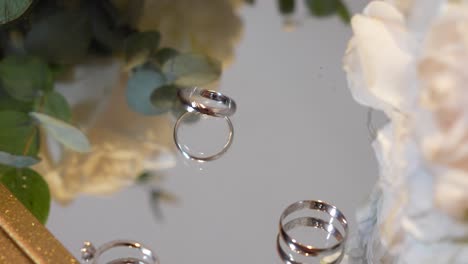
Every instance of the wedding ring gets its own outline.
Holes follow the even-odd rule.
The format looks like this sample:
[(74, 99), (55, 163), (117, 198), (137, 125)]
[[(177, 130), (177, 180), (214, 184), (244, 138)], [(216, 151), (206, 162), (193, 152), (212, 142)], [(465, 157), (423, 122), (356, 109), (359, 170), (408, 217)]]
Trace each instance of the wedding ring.
[[(279, 233), (277, 236), (277, 251), (282, 261), (287, 264), (307, 264), (306, 262), (302, 262), (295, 259), (293, 255), (287, 253), (283, 248), (281, 244), (281, 236)], [(325, 256), (320, 259), (320, 263), (323, 264), (339, 264), (342, 260), (344, 256), (344, 249), (343, 251), (327, 256)]]
[(226, 121), (228, 125), (229, 129), (229, 135), (227, 141), (221, 150), (217, 153), (213, 154), (209, 156), (197, 156), (188, 152), (189, 151), (185, 150), (179, 140), (178, 133), (179, 127), (182, 120), (188, 115), (197, 113), (187, 112), (179, 117), (176, 122), (174, 128), (173, 135), (175, 143), (177, 148), (182, 154), (186, 158), (200, 162), (204, 162), (216, 160), (220, 157), (228, 150), (232, 143), (234, 135), (234, 128), (232, 122), (228, 116), (223, 117)]
[(158, 259), (150, 249), (137, 242), (128, 240), (115, 240), (105, 244), (101, 246), (97, 249), (89, 242), (85, 242), (83, 247), (81, 248), (82, 258), (85, 262), (95, 264), (99, 264), (99, 257), (109, 250), (120, 247), (124, 247), (136, 249), (140, 251), (142, 255), (142, 258), (129, 257), (116, 259), (109, 262), (106, 264), (158, 264), (160, 263)]
[[(345, 217), (335, 206), (319, 200), (303, 200), (295, 203), (287, 207), (282, 214), (280, 218), (279, 229), (279, 233), (277, 237), (277, 249), (281, 259), (287, 263), (296, 264), (304, 263), (296, 261), (292, 254), (288, 254), (281, 245), (281, 241), (286, 245), (288, 249), (297, 254), (307, 257), (321, 257), (321, 263), (339, 263), (344, 255), (344, 248), (348, 234), (348, 223)], [(319, 247), (302, 243), (297, 240), (290, 235), (289, 231), (297, 227), (310, 227), (323, 230), (327, 232), (327, 238), (333, 236), (337, 242), (328, 247)], [(285, 221), (289, 216), (305, 209), (321, 212), (327, 214), (327, 220), (322, 217), (297, 217), (291, 220)], [(340, 226), (334, 226), (337, 221)]]
[(183, 88), (178, 90), (177, 95), (179, 99), (182, 103), (188, 112), (197, 112), (208, 115), (212, 116), (221, 117), (227, 117), (233, 115), (236, 111), (237, 107), (235, 101), (222, 93), (197, 87), (191, 88)]

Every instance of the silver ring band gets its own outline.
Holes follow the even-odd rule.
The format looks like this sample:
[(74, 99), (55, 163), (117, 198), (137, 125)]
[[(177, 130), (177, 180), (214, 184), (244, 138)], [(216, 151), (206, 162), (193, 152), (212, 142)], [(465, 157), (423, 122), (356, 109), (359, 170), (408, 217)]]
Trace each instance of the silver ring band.
[[(232, 116), (236, 111), (237, 107), (235, 101), (229, 97), (221, 93), (216, 91), (194, 87), (192, 88), (183, 88), (178, 90), (177, 95), (182, 104), (188, 112), (194, 112), (194, 111), (211, 116), (222, 117)], [(192, 98), (194, 95), (199, 96), (203, 98), (208, 99), (216, 103), (219, 103), (223, 106), (217, 107), (210, 105), (206, 105), (201, 102)]]
[[(279, 233), (277, 236), (277, 251), (282, 261), (287, 264), (307, 264), (306, 262), (302, 262), (295, 260), (293, 256), (287, 253), (286, 252), (281, 245), (281, 236)], [(328, 261), (325, 256), (324, 258), (320, 260), (321, 262), (319, 263), (328, 264), (339, 264), (342, 260), (344, 256), (344, 249), (338, 256), (334, 256)]]
[(186, 112), (180, 116), (177, 120), (174, 127), (173, 136), (177, 148), (183, 155), (183, 156), (189, 159), (201, 162), (213, 161), (219, 158), (228, 150), (232, 143), (234, 135), (234, 128), (232, 122), (228, 116), (223, 117), (226, 121), (228, 125), (229, 129), (229, 136), (227, 141), (223, 147), (219, 152), (209, 156), (204, 157), (202, 156), (198, 156), (191, 154), (185, 150), (182, 146), (179, 141), (178, 134), (178, 130), (181, 122), (187, 114), (195, 114), (190, 112)]
[[(319, 200), (302, 200), (304, 201), (299, 201), (287, 207), (282, 214), (280, 218), (279, 229), (279, 235), (291, 250), (299, 254), (306, 256), (330, 255), (339, 252), (343, 251), (345, 243), (347, 239), (348, 231), (348, 223), (345, 217), (335, 206)], [(291, 237), (287, 231), (297, 226), (308, 226), (325, 230), (331, 235), (333, 235), (337, 241), (335, 244), (329, 247), (323, 248), (316, 247), (312, 245), (302, 244)], [(333, 225), (329, 222), (313, 217), (305, 217), (297, 218), (286, 223), (283, 223), (287, 217), (292, 214), (303, 209), (309, 209), (326, 213), (333, 219), (337, 219), (341, 226), (343, 234)]]
[(158, 264), (160, 263), (156, 255), (151, 250), (140, 243), (135, 241), (125, 240), (115, 240), (105, 244), (101, 246), (97, 249), (89, 242), (85, 242), (81, 250), (82, 254), (82, 258), (87, 262), (91, 262), (91, 260), (93, 264), (98, 264), (99, 257), (107, 251), (119, 247), (124, 247), (138, 249), (144, 257), (140, 259), (131, 257), (127, 258), (123, 258), (112, 260), (109, 264), (131, 263), (140, 264)]

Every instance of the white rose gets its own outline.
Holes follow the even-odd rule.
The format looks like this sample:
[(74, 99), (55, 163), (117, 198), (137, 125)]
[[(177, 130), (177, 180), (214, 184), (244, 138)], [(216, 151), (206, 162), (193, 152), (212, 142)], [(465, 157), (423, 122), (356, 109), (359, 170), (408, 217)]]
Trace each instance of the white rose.
[(352, 19), (351, 23), (354, 34), (348, 45), (344, 61), (344, 68), (347, 74), (349, 87), (355, 99), (360, 103), (384, 111), (389, 114), (395, 109), (402, 111), (408, 111), (409, 107), (408, 101), (414, 98), (414, 88), (410, 87), (414, 82), (415, 73), (414, 44), (405, 26), (404, 16), (395, 8), (384, 2), (376, 1), (369, 4), (365, 9), (362, 15), (355, 15)]
[(419, 65), (419, 76), (422, 85), (421, 92), (421, 107), (426, 119), (426, 125), (418, 127), (418, 137), (421, 142), (423, 152), (429, 163), (437, 166), (436, 177), (436, 202), (439, 207), (458, 219), (467, 221), (468, 211), (468, 174), (468, 91), (466, 87), (468, 80), (468, 69), (465, 65), (468, 61), (468, 5), (447, 4), (442, 15), (433, 25), (424, 44), (422, 56)]
[(424, 1), (416, 0), (404, 2), (410, 6), (405, 14), (386, 2), (371, 2), (361, 15), (354, 16), (351, 23), (354, 35), (350, 42), (345, 56), (344, 67), (348, 77), (349, 86), (355, 99), (362, 104), (385, 111), (391, 122), (380, 131), (374, 145), (380, 168), (380, 178), (376, 188), (380, 196), (370, 202), (378, 201), (375, 210), (364, 212), (361, 227), (369, 226), (368, 218), (376, 218), (371, 231), (361, 233), (361, 245), (366, 247), (365, 261), (373, 263), (464, 263), (468, 250), (457, 242), (468, 235), (468, 191), (468, 91), (465, 87), (468, 82), (468, 69), (465, 65), (468, 60), (468, 7), (460, 2), (443, 3), (439, 0)]

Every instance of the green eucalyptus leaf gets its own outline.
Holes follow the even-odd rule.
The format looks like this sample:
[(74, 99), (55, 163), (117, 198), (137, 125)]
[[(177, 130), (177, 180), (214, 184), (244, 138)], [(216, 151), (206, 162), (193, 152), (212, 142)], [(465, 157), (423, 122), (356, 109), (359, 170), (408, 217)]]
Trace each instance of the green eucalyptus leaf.
[(342, 20), (342, 21), (346, 23), (350, 23), (351, 17), (351, 15), (346, 5), (341, 1), (339, 1), (338, 8), (337, 10), (338, 14)]
[(43, 105), (38, 107), (38, 110), (48, 115), (61, 120), (65, 122), (70, 122), (71, 118), (71, 110), (69, 105), (66, 99), (58, 92), (53, 91), (44, 95), (43, 100), (44, 100)]
[(32, 119), (25, 113), (13, 111), (0, 111), (0, 122), (1, 126), (0, 133), (0, 151), (6, 152), (15, 155), (37, 156), (39, 145), (39, 132)]
[(27, 57), (8, 56), (0, 62), (0, 79), (2, 87), (10, 96), (18, 100), (27, 102), (35, 99), (39, 93), (39, 89), (46, 91), (52, 90), (53, 84), (53, 77), (51, 72), (47, 65), (42, 61), (36, 58)]
[(4, 110), (23, 112), (27, 113), (28, 112), (32, 111), (33, 107), (33, 102), (26, 102), (17, 100), (10, 96), (4, 89), (0, 87), (0, 111), (6, 111)]
[(189, 53), (183, 53), (185, 54), (180, 54), (167, 61), (163, 66), (163, 71), (169, 80), (180, 86), (190, 86), (205, 85), (218, 79), (221, 74), (221, 64), (217, 61), (211, 59), (205, 55)]
[(152, 54), (155, 54), (159, 46), (161, 36), (159, 32), (155, 31), (149, 31), (145, 32), (134, 33), (126, 39), (125, 44), (125, 58), (127, 66), (130, 69), (137, 66), (145, 63)]
[(278, 4), (280, 12), (284, 15), (288, 15), (293, 13), (295, 9), (295, 0), (278, 0)]
[(59, 80), (63, 77), (68, 77), (66, 76), (71, 74), (70, 73), (73, 68), (69, 66), (54, 64), (55, 65), (50, 65), (50, 69), (54, 80)]
[(312, 15), (320, 17), (334, 15), (338, 10), (340, 0), (305, 0), (306, 4), (308, 8)]
[(139, 113), (146, 115), (156, 115), (165, 113), (165, 111), (157, 108), (153, 106), (150, 99), (152, 94), (154, 90), (165, 85), (166, 84), (166, 80), (163, 74), (159, 72), (149, 69), (139, 69), (132, 74), (128, 81), (126, 95), (128, 104), (131, 109)]
[(160, 65), (164, 65), (168, 60), (173, 58), (179, 54), (180, 53), (176, 50), (172, 48), (164, 47), (166, 48), (161, 48), (160, 51), (159, 49), (155, 55), (156, 62), (157, 61)]
[(10, 169), (1, 176), (0, 180), (13, 194), (41, 223), (45, 224), (49, 214), (51, 199), (50, 192), (47, 183), (44, 181), (43, 177), (36, 172), (30, 169)]
[(2, 0), (0, 3), (0, 25), (3, 24), (13, 21), (19, 18), (29, 9), (33, 2), (33, 0)]
[(13, 155), (9, 153), (1, 151), (0, 152), (0, 164), (6, 165), (12, 167), (19, 168), (23, 168), (32, 166), (36, 164), (41, 160), (39, 159), (34, 157), (26, 156)]
[(136, 71), (142, 69), (155, 71), (159, 73), (163, 72), (162, 71), (161, 67), (158, 62), (154, 59), (149, 58), (151, 59), (144, 64), (136, 68), (138, 69), (133, 71)]
[(0, 179), (2, 175), (9, 170), (10, 170), (14, 167), (11, 167), (6, 165), (0, 164)]
[(174, 104), (177, 100), (177, 92), (178, 88), (174, 85), (166, 85), (159, 87), (154, 90), (151, 95), (151, 102), (155, 108), (164, 113), (169, 111), (173, 109)]
[(25, 42), (27, 51), (45, 58), (49, 61), (58, 64), (74, 64), (83, 60), (86, 56), (88, 48), (90, 45), (92, 34), (91, 26), (87, 15), (81, 12), (63, 11), (43, 18), (33, 25), (31, 29), (26, 36)]
[(30, 115), (31, 116), (38, 121), (42, 128), (50, 135), (65, 146), (75, 151), (84, 153), (91, 151), (91, 147), (89, 142), (86, 136), (78, 129), (60, 120), (45, 114), (35, 112), (31, 112)]

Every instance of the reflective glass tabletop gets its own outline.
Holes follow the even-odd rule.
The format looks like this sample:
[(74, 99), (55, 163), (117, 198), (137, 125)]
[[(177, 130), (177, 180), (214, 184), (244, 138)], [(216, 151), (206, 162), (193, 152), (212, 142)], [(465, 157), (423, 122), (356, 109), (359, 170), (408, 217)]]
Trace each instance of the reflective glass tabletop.
[[(74, 115), (87, 120), (85, 129), (96, 150), (93, 159), (69, 158), (60, 169), (45, 166), (39, 169), (57, 184), (52, 187), (53, 201), (46, 227), (78, 258), (83, 241), (92, 241), (96, 246), (115, 239), (129, 239), (141, 242), (153, 250), (163, 263), (281, 263), (276, 252), (276, 238), (279, 218), (283, 210), (293, 202), (306, 199), (324, 200), (340, 208), (350, 222), (350, 231), (354, 231), (355, 211), (367, 198), (377, 177), (377, 165), (372, 148), (368, 120), (368, 110), (355, 102), (347, 86), (342, 61), (352, 29), (337, 16), (323, 17), (310, 16), (303, 2), (298, 1), (293, 15), (280, 15), (276, 1), (256, 1), (253, 5), (240, 1), (227, 7), (213, 1), (202, 1), (205, 8), (195, 7), (188, 1), (175, 1), (166, 13), (167, 31), (174, 34), (173, 41), (182, 41), (176, 31), (187, 31), (205, 45), (207, 52), (222, 62), (222, 75), (218, 81), (203, 87), (219, 91), (236, 101), (238, 111), (230, 117), (234, 132), (232, 144), (226, 153), (216, 160), (203, 163), (188, 160), (176, 149), (173, 139), (173, 129), (176, 119), (168, 114), (153, 117), (131, 113), (124, 98), (129, 76), (121, 72), (119, 62), (89, 64), (74, 73), (83, 80), (73, 84), (57, 84), (57, 88), (69, 100)], [(180, 135), (183, 145), (198, 154), (215, 152), (223, 146), (229, 131), (223, 118), (203, 117), (181, 124)], [(351, 13), (361, 10), (367, 1), (347, 1)], [(51, 174), (60, 172), (73, 175), (69, 181)], [(51, 159), (60, 154), (51, 151)]]

